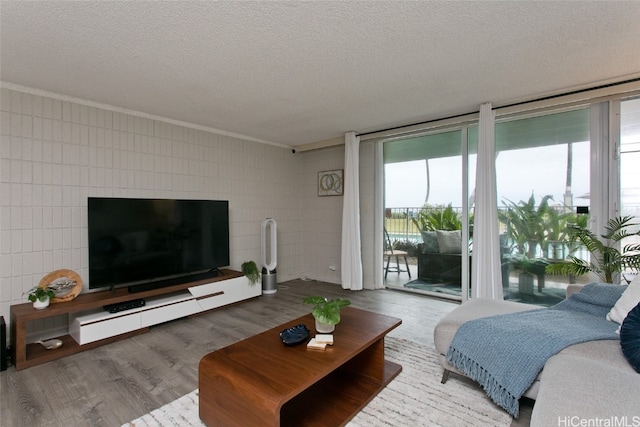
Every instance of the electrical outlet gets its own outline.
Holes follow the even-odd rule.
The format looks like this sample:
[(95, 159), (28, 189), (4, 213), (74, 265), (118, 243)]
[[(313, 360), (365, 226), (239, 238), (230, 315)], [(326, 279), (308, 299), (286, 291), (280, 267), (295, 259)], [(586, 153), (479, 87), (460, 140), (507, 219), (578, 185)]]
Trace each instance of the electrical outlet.
[(332, 265), (330, 265), (329, 268), (330, 271), (336, 271), (336, 266)]

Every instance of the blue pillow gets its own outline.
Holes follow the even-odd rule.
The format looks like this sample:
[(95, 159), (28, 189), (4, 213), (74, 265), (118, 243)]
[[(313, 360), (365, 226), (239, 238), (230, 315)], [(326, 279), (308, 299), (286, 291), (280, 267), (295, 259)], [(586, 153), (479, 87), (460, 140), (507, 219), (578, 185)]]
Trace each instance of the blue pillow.
[(631, 310), (623, 322), (620, 331), (620, 341), (623, 353), (629, 362), (638, 373), (640, 373), (640, 302), (636, 307)]
[(424, 244), (423, 247), (423, 253), (439, 253), (439, 249), (437, 237), (435, 231), (422, 231), (421, 233)]

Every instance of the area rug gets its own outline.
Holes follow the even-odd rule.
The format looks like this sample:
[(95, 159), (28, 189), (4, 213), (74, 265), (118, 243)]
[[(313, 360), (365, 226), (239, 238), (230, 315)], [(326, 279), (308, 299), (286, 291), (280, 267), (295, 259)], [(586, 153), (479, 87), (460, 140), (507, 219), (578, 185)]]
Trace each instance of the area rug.
[[(346, 425), (350, 427), (393, 426), (510, 426), (512, 419), (507, 413), (493, 404), (478, 385), (462, 377), (453, 377), (445, 384), (440, 383), (442, 371), (438, 361), (438, 356), (434, 349), (406, 340), (387, 336), (385, 343), (387, 359), (403, 365), (403, 371)], [(184, 426), (205, 427), (198, 417), (198, 389), (123, 426), (124, 427), (151, 427)]]

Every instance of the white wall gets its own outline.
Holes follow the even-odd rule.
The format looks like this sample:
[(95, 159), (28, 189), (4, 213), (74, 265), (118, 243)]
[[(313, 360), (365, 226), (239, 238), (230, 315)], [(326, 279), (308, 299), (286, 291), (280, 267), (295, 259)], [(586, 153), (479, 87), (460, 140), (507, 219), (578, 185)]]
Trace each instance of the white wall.
[[(307, 278), (341, 284), (341, 237), (343, 197), (331, 196), (317, 197), (317, 184), (318, 172), (344, 168), (344, 145), (299, 154), (303, 160), (302, 175), (303, 227), (304, 257), (302, 269)], [(381, 288), (382, 284), (374, 285), (374, 271), (375, 267), (374, 244), (374, 212), (375, 188), (374, 181), (375, 167), (374, 144), (369, 142), (360, 143), (360, 154), (359, 158), (360, 168), (359, 175), (360, 185), (361, 245), (363, 269), (363, 284), (366, 289)], [(336, 266), (336, 271), (330, 270), (329, 266)]]
[[(9, 323), (9, 305), (26, 302), (24, 292), (37, 285), (43, 276), (54, 270), (65, 268), (78, 272), (87, 286), (88, 267), (86, 203), (89, 196), (225, 199), (230, 201), (231, 268), (238, 269), (244, 260), (260, 260), (260, 223), (266, 216), (278, 220), (278, 282), (303, 276), (303, 210), (300, 193), (311, 190), (300, 172), (305, 168), (321, 170), (326, 161), (319, 155), (320, 169), (315, 165), (316, 155), (307, 155), (304, 161), (287, 149), (252, 142), (123, 113), (3, 88), (0, 93), (1, 112), (0, 143), (0, 312)], [(329, 229), (332, 235), (341, 233), (334, 220), (341, 210), (341, 198), (334, 198), (333, 204), (327, 206), (317, 228)], [(337, 249), (330, 247), (322, 250), (339, 253), (339, 243)]]
[(363, 271), (363, 285), (365, 289), (378, 289), (383, 287), (384, 283), (375, 283), (375, 269), (378, 268), (382, 271), (382, 258), (376, 263), (374, 248), (375, 220), (375, 182), (374, 178), (375, 174), (375, 144), (372, 142), (361, 142), (360, 147), (359, 165), (360, 193), (361, 237), (361, 244)]
[[(343, 196), (318, 196), (318, 172), (344, 168), (344, 146), (339, 146), (318, 150), (305, 152), (295, 155), (300, 156), (302, 163), (302, 202), (303, 210), (302, 215), (304, 256), (302, 270), (307, 278), (325, 281), (331, 283), (341, 283), (340, 265), (341, 259), (341, 233)], [(330, 270), (329, 266), (336, 266), (335, 271)]]

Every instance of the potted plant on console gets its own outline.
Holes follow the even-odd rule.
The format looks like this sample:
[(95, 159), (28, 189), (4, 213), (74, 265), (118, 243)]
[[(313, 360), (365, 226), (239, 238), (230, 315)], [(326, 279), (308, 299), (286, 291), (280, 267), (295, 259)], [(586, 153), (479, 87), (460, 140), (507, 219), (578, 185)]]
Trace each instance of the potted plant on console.
[(260, 279), (261, 275), (255, 262), (253, 261), (246, 261), (241, 265), (241, 269), (242, 273), (246, 276), (252, 286), (256, 285)]
[(32, 302), (35, 309), (43, 309), (49, 306), (51, 299), (55, 297), (55, 292), (48, 287), (44, 287), (36, 286), (30, 290), (28, 296), (28, 300)]
[(350, 300), (337, 298), (330, 299), (320, 296), (311, 296), (303, 299), (303, 302), (314, 306), (312, 310), (312, 314), (315, 320), (315, 327), (317, 332), (322, 333), (330, 333), (334, 331), (335, 327), (340, 321), (340, 309), (351, 304)]

